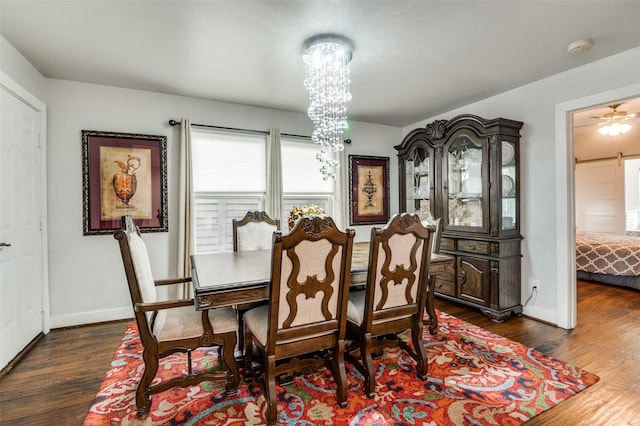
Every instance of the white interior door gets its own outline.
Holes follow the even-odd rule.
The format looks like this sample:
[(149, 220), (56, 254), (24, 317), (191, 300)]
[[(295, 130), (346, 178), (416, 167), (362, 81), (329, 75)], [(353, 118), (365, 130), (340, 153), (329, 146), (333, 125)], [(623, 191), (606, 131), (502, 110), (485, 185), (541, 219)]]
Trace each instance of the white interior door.
[(624, 169), (624, 162), (619, 163), (617, 159), (577, 163), (575, 173), (576, 225), (577, 230), (585, 232), (625, 234)]
[(4, 367), (41, 332), (45, 330), (43, 301), (46, 281), (46, 255), (44, 247), (45, 236), (44, 229), (45, 218), (44, 213), (44, 149), (40, 143), (44, 128), (45, 106), (35, 99), (25, 99), (23, 89), (2, 73), (0, 86), (0, 369)]

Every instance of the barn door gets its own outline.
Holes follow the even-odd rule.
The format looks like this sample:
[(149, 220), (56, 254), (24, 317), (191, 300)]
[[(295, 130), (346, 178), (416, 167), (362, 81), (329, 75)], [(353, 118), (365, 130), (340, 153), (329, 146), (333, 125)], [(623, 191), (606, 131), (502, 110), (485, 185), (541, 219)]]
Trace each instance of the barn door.
[(576, 164), (575, 177), (576, 219), (577, 231), (600, 233), (611, 233), (625, 235), (624, 169), (624, 162), (618, 163), (617, 159), (593, 161)]

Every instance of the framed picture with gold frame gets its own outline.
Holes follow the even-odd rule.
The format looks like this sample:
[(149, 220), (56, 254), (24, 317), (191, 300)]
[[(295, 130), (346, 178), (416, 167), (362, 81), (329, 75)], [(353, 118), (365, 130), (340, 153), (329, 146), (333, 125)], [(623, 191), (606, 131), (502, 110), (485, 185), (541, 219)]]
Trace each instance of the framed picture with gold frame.
[(389, 219), (389, 193), (389, 157), (362, 156), (349, 155), (349, 177), (350, 225), (381, 224), (387, 223)]
[(111, 234), (121, 227), (121, 216), (130, 214), (142, 232), (168, 232), (167, 177), (167, 161), (166, 136), (108, 132), (104, 131), (82, 130), (83, 184), (83, 235), (94, 235)]

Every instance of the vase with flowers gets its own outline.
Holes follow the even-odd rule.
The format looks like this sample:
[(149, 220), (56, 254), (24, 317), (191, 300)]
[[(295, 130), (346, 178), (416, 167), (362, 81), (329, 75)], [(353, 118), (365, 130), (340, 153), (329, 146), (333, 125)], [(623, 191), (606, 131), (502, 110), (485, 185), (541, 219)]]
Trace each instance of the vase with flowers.
[(289, 230), (292, 230), (300, 219), (304, 217), (311, 217), (318, 216), (323, 217), (325, 216), (325, 212), (323, 208), (316, 205), (309, 206), (293, 206), (290, 211), (288, 220), (288, 224)]

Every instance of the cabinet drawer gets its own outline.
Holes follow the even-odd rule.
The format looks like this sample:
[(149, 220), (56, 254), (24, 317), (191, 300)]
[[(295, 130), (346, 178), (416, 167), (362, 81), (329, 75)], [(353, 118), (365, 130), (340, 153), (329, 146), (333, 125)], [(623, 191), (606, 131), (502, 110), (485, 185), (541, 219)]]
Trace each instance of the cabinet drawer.
[(441, 251), (442, 249), (447, 250), (455, 250), (455, 242), (453, 239), (441, 237), (440, 247)]
[(489, 254), (489, 243), (487, 242), (468, 240), (458, 240), (458, 250), (472, 253), (485, 254)]
[(452, 296), (456, 297), (455, 286), (455, 282), (446, 280), (441, 278), (437, 275), (435, 285), (435, 292)]

